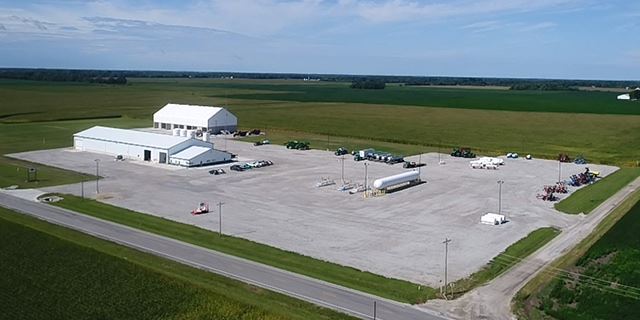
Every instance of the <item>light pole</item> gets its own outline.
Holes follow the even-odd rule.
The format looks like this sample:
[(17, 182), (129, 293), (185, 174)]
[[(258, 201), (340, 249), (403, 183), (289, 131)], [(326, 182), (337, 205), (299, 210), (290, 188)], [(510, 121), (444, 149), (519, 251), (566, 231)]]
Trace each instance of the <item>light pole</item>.
[(374, 299), (373, 306), (373, 320), (376, 320), (377, 316), (377, 304), (375, 300)]
[(501, 214), (501, 194), (502, 186), (504, 182), (503, 180), (498, 180), (497, 182), (499, 186), (499, 199), (498, 214)]
[(100, 159), (95, 159), (96, 167), (96, 194), (100, 193), (99, 192), (99, 167)]
[(341, 157), (341, 178), (344, 185), (344, 162), (345, 158), (343, 154)]
[(367, 182), (368, 176), (368, 169), (369, 163), (365, 162), (364, 165), (365, 170), (364, 185), (364, 191), (366, 197), (368, 186), (368, 180)]
[(444, 278), (444, 294), (445, 300), (447, 296), (448, 278), (448, 264), (448, 245), (452, 240), (448, 238), (444, 238), (446, 239), (441, 243), (445, 244), (445, 259)]
[(558, 164), (559, 164), (558, 169), (558, 183), (562, 182), (561, 181), (561, 165), (562, 163), (559, 159)]
[(225, 203), (221, 202), (218, 202), (219, 220), (219, 235), (221, 238), (222, 234), (222, 205)]

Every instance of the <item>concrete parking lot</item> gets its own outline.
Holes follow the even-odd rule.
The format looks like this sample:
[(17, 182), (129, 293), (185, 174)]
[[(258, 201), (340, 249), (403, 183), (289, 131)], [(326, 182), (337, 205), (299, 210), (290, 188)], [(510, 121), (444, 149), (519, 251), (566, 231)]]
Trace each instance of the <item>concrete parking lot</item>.
[[(228, 171), (229, 164), (222, 166), (228, 174), (215, 176), (208, 173), (211, 168), (189, 169), (130, 161), (117, 162), (110, 156), (64, 149), (46, 150), (16, 154), (12, 157), (93, 174), (97, 168), (94, 159), (100, 159), (100, 193), (97, 198), (107, 203), (218, 231), (217, 202), (223, 201), (223, 232), (299, 253), (384, 275), (438, 287), (443, 277), (444, 263), (444, 238), (452, 239), (449, 248), (449, 279), (454, 280), (467, 276), (485, 264), (511, 244), (538, 228), (546, 226), (569, 228), (582, 217), (562, 214), (553, 209), (553, 204), (535, 198), (545, 184), (554, 184), (558, 177), (558, 162), (546, 160), (505, 159), (505, 165), (496, 170), (475, 170), (468, 167), (469, 160), (441, 155), (446, 164), (438, 165), (438, 155), (434, 153), (422, 155), (422, 161), (428, 165), (421, 168), (421, 176), (426, 183), (384, 196), (365, 198), (362, 193), (353, 195), (335, 190), (341, 183), (341, 160), (331, 152), (315, 150), (295, 151), (276, 145), (254, 146), (250, 143), (228, 140), (226, 144), (229, 151), (238, 154), (241, 160), (272, 160), (275, 165), (243, 172)], [(498, 180), (505, 180), (502, 189), (502, 210), (510, 222), (497, 226), (479, 224), (482, 213), (498, 211)], [(370, 163), (368, 170), (369, 184), (375, 179), (405, 171), (401, 165)], [(346, 156), (344, 170), (346, 180), (364, 182), (364, 164)], [(213, 213), (193, 217), (189, 212), (203, 201), (209, 203)], [(562, 164), (563, 179), (584, 170), (585, 165)], [(79, 184), (44, 189), (50, 191), (80, 194)], [(605, 175), (615, 171), (615, 167), (591, 164), (586, 166)], [(336, 180), (337, 185), (320, 188), (315, 186), (322, 176)], [(95, 197), (95, 184), (85, 184), (85, 194)], [(224, 142), (219, 141), (217, 147), (224, 147)], [(417, 162), (418, 155), (408, 159)]]

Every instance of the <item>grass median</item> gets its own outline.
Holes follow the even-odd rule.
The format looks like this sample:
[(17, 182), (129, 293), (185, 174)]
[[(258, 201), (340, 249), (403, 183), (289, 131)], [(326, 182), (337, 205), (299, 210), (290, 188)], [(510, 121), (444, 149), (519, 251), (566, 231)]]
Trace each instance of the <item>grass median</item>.
[(575, 192), (555, 205), (556, 209), (562, 212), (570, 214), (589, 213), (603, 202), (627, 185), (640, 176), (640, 168), (622, 168), (612, 174), (593, 184), (585, 187)]
[(0, 274), (0, 297), (2, 301), (2, 319), (190, 319), (302, 320), (355, 319), (349, 316), (302, 301), (129, 248), (5, 209), (0, 207)]
[(54, 205), (99, 218), (196, 245), (261, 263), (289, 271), (397, 301), (414, 304), (423, 302), (436, 296), (436, 290), (407, 281), (391, 278), (317, 259), (240, 238), (224, 235), (194, 226), (173, 221), (113, 206), (99, 202), (70, 195), (61, 195), (65, 199)]
[(456, 281), (452, 285), (454, 296), (459, 296), (476, 287), (485, 284), (498, 276), (546, 244), (560, 234), (560, 230), (550, 227), (545, 227), (534, 230), (525, 237), (512, 244), (503, 252), (490, 261), (485, 267), (466, 278)]

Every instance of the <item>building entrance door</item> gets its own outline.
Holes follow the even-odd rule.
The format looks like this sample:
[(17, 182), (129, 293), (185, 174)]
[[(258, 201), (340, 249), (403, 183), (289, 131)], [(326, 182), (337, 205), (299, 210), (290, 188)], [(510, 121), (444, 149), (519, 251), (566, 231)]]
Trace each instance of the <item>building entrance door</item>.
[(150, 161), (151, 159), (151, 151), (149, 150), (144, 150), (144, 161)]
[(159, 163), (166, 163), (167, 161), (167, 154), (163, 152), (160, 152), (159, 155)]

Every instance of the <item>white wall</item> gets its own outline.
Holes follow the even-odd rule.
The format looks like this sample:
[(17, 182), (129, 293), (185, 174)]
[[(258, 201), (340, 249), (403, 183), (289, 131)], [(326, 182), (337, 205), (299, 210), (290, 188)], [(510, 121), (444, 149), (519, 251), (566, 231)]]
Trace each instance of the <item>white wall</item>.
[(97, 140), (79, 137), (74, 137), (74, 147), (78, 150), (114, 155), (123, 155), (123, 157), (129, 159), (144, 160), (144, 150), (151, 150), (151, 162), (159, 162), (159, 153), (162, 152), (168, 153), (168, 150), (148, 147), (144, 147), (121, 143)]
[(228, 153), (213, 149), (212, 149), (191, 159), (184, 159), (170, 158), (169, 163), (182, 166), (197, 166), (218, 163), (227, 161), (231, 160), (231, 155)]

